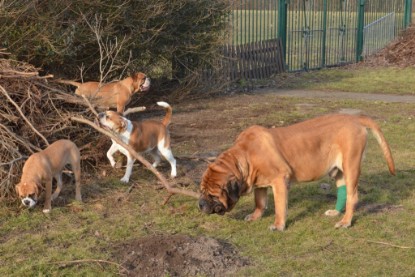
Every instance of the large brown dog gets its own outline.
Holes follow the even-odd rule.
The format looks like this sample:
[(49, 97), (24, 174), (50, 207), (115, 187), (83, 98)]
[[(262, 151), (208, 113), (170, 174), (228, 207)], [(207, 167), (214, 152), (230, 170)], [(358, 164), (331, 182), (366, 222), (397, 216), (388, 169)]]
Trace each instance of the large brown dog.
[(118, 113), (123, 113), (126, 105), (130, 102), (134, 93), (147, 91), (150, 87), (150, 80), (144, 73), (140, 72), (132, 75), (132, 76), (122, 80), (104, 84), (97, 82), (88, 82), (82, 83), (66, 80), (57, 80), (58, 82), (72, 85), (78, 88), (74, 91), (78, 95), (83, 95), (94, 100), (99, 105), (104, 108), (116, 107)]
[(241, 195), (248, 193), (254, 188), (255, 201), (256, 205), (254, 212), (246, 217), (247, 221), (255, 220), (261, 217), (266, 207), (267, 197), (267, 187), (271, 187), (274, 195), (275, 211), (275, 219), (274, 224), (270, 226), (271, 230), (284, 230), (286, 221), (288, 190), (290, 182), (303, 182), (317, 180), (328, 174), (347, 186), (347, 199), (345, 215), (334, 227), (347, 227), (351, 225), (355, 205), (358, 200), (358, 193), (357, 189), (361, 163), (367, 140), (367, 127), (371, 130), (380, 145), (388, 165), (391, 174), (395, 175), (395, 168), (390, 149), (378, 125), (370, 117), (335, 114), (315, 118), (286, 127), (268, 129), (258, 126), (252, 126), (241, 133), (236, 140), (235, 145), (223, 153), (210, 165), (203, 175), (200, 187), (202, 194), (199, 200), (199, 206), (202, 211), (209, 214), (214, 213), (223, 214), (233, 208)]
[[(31, 208), (35, 206), (38, 200), (39, 195), (44, 188), (46, 192), (43, 213), (49, 213), (51, 209), (51, 201), (57, 198), (62, 188), (62, 171), (67, 164), (70, 164), (75, 177), (76, 191), (76, 200), (82, 201), (80, 183), (81, 170), (80, 167), (80, 154), (79, 150), (75, 144), (68, 140), (58, 140), (42, 151), (32, 154), (24, 164), (23, 170), (20, 183), (16, 185), (16, 191), (25, 206)], [(52, 196), (52, 181), (54, 177), (57, 182), (57, 187)]]
[[(167, 102), (157, 102), (158, 105), (164, 107), (166, 110), (166, 114), (162, 122), (151, 120), (144, 120), (139, 122), (135, 121), (131, 121), (115, 112), (111, 111), (107, 111), (99, 114), (99, 123), (105, 127), (115, 131), (125, 143), (131, 146), (136, 152), (148, 152), (155, 160), (152, 166), (156, 167), (161, 160), (160, 156), (162, 156), (171, 164), (171, 176), (175, 177), (177, 173), (176, 170), (176, 161), (172, 153), (170, 143), (170, 135), (168, 129), (172, 115), (172, 108)], [(125, 148), (118, 144), (113, 139), (112, 145), (108, 151), (107, 156), (112, 166), (114, 167), (116, 163), (113, 156), (118, 150), (127, 157), (127, 165), (125, 174), (120, 181), (128, 183), (132, 172), (133, 165), (135, 160)]]

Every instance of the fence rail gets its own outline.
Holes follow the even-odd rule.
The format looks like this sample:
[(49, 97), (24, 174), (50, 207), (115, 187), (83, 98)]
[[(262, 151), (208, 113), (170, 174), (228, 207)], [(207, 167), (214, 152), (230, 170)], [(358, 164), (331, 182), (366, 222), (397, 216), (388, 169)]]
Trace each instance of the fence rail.
[[(228, 45), (223, 48), (223, 60), (218, 68), (225, 74), (228, 80), (244, 79), (249, 80), (265, 78), (285, 70), (290, 71), (309, 70), (358, 62), (365, 57), (377, 51), (398, 36), (400, 32), (411, 24), (412, 0), (280, 0), (233, 0), (231, 13), (229, 18), (231, 27)], [(215, 74), (210, 70), (211, 77)]]

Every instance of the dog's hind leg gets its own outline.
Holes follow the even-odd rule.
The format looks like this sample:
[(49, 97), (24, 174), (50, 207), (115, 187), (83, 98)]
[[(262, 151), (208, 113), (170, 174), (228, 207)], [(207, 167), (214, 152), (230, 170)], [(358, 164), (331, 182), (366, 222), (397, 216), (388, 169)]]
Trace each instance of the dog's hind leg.
[[(341, 221), (337, 222), (334, 227), (338, 228), (342, 227), (345, 228), (351, 226), (353, 216), (355, 207), (358, 201), (358, 181), (360, 174), (361, 159), (361, 155), (356, 154), (354, 158), (347, 160), (344, 164), (344, 172), (343, 172), (346, 183), (347, 196), (345, 213)], [(360, 154), (364, 153), (362, 148), (362, 150)]]
[(81, 187), (81, 172), (80, 157), (80, 153), (78, 149), (77, 149), (72, 152), (71, 166), (72, 170), (74, 174), (75, 182), (75, 199), (78, 201), (82, 202)]
[(153, 157), (154, 161), (152, 165), (152, 166), (156, 168), (159, 164), (161, 160), (160, 155), (161, 155), (157, 148), (156, 148), (152, 150), (148, 153)]
[(60, 172), (53, 177), (55, 178), (57, 182), (57, 186), (52, 196), (51, 195), (51, 199), (52, 201), (56, 199), (59, 195), (61, 191), (62, 187), (62, 173)]
[[(344, 192), (344, 188), (346, 183), (344, 177), (343, 172), (338, 169), (336, 169), (335, 175), (330, 177), (334, 177), (337, 189), (337, 196), (336, 209), (331, 209), (327, 210), (324, 214), (327, 216), (333, 216), (331, 217), (337, 216), (341, 213), (344, 208), (345, 203), (345, 199), (340, 199), (341, 197), (340, 192)], [(343, 197), (346, 198), (346, 197), (347, 196)]]
[(170, 163), (171, 167), (171, 177), (176, 177), (177, 175), (176, 165), (176, 161), (174, 157), (170, 148), (160, 147), (158, 147), (159, 150), (163, 157)]
[(45, 199), (43, 213), (49, 213), (51, 210), (51, 199), (52, 183), (53, 177), (49, 177), (51, 178), (45, 181)]
[(72, 169), (74, 173), (75, 179), (75, 199), (78, 201), (82, 202), (81, 187), (81, 170), (79, 162), (77, 163), (72, 165)]

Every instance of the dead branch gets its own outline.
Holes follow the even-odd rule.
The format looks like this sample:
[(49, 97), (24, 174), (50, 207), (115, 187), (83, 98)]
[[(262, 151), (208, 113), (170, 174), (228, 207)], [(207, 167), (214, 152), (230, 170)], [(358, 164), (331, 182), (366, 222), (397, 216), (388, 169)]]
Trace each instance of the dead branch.
[(133, 157), (140, 162), (156, 176), (165, 187), (170, 194), (181, 194), (189, 196), (196, 198), (200, 198), (200, 194), (196, 192), (172, 187), (163, 175), (157, 170), (145, 159), (130, 146), (124, 143), (119, 137), (108, 131), (98, 126), (92, 122), (86, 119), (77, 117), (70, 117), (71, 120), (86, 124), (92, 127), (99, 132), (109, 137), (123, 147), (128, 150)]
[(371, 243), (384, 245), (396, 248), (405, 249), (415, 249), (415, 247), (409, 246), (402, 246), (389, 243), (380, 241), (365, 240), (366, 242)]
[(123, 113), (123, 116), (127, 116), (129, 114), (137, 112), (141, 112), (146, 110), (146, 107), (142, 106), (141, 107), (129, 108)]
[(80, 260), (64, 261), (62, 261), (52, 262), (48, 264), (58, 264), (64, 266), (65, 266), (68, 264), (72, 264), (89, 263), (102, 263), (114, 265), (128, 272), (128, 269), (127, 269), (120, 264), (111, 261), (96, 259), (84, 259)]
[(21, 116), (30, 127), (38, 136), (42, 138), (46, 145), (49, 145), (49, 143), (45, 137), (38, 131), (26, 117), (20, 108), (16, 103), (9, 95), (5, 89), (0, 84), (0, 90), (6, 97), (13, 105), (17, 110)]
[(15, 159), (11, 161), (4, 163), (0, 163), (0, 166), (3, 166), (10, 165), (20, 160), (25, 159), (28, 157), (26, 156), (22, 156), (20, 157)]
[(98, 116), (98, 114), (90, 102), (85, 95), (82, 95), (83, 98), (87, 104), (90, 109), (97, 118)]

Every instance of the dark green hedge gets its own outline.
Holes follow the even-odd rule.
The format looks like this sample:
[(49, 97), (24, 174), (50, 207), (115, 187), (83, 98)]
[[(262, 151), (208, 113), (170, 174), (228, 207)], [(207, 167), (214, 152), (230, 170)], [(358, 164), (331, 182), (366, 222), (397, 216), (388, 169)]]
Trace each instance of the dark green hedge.
[[(0, 48), (6, 48), (16, 59), (30, 63), (56, 76), (77, 79), (82, 75), (85, 80), (100, 78), (100, 55), (96, 36), (88, 24), (95, 26), (98, 21), (101, 25), (103, 45), (125, 42), (114, 64), (113, 71), (108, 76), (108, 80), (124, 74), (123, 67), (129, 72), (138, 70), (145, 71), (156, 77), (184, 77), (182, 73), (185, 67), (187, 74), (198, 67), (209, 63), (217, 54), (218, 46), (222, 45), (228, 22), (227, 17), (229, 13), (229, 0), (136, 0), (132, 1), (76, 0), (39, 1), (32, 0), (1, 1), (0, 8)], [(107, 58), (103, 62), (111, 62)]]

